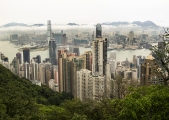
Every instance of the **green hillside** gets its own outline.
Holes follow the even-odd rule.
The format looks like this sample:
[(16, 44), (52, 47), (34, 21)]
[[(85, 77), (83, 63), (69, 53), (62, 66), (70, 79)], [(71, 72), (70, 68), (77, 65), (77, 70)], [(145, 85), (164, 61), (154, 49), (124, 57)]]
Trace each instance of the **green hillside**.
[(8, 70), (0, 65), (0, 120), (169, 120), (169, 87), (160, 85), (156, 86), (145, 87), (135, 88), (129, 88), (130, 93), (126, 97), (122, 99), (115, 99), (111, 100), (109, 99), (98, 102), (89, 100), (82, 102), (77, 99), (72, 99), (72, 96), (70, 94), (54, 92), (45, 86), (40, 87), (32, 84), (29, 80), (22, 78), (17, 77)]
[(22, 78), (20, 78), (12, 73), (7, 69), (0, 65), (0, 119), (5, 119), (10, 118), (8, 119), (15, 118), (22, 118), (20, 119), (27, 118), (31, 118), (36, 116), (40, 113), (39, 108), (43, 105), (49, 106), (50, 105), (59, 105), (66, 99), (72, 99), (73, 96), (69, 94), (65, 93), (62, 93), (54, 92), (50, 89), (45, 86), (42, 86), (42, 87), (32, 84), (29, 80)]

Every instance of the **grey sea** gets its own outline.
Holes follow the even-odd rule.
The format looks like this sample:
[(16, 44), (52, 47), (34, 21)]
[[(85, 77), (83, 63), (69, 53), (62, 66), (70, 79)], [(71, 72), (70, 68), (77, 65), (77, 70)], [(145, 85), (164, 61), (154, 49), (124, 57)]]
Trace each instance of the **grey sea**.
[[(133, 57), (133, 55), (137, 55), (137, 56), (141, 55), (146, 57), (147, 56), (151, 53), (151, 51), (147, 49), (139, 49), (135, 50), (111, 50), (114, 52), (116, 52), (116, 57), (117, 61), (122, 61), (126, 60), (127, 57), (129, 61), (131, 61)], [(18, 47), (8, 41), (0, 41), (0, 52), (4, 54), (5, 56), (9, 58), (9, 62), (11, 62), (14, 57), (15, 57), (17, 52), (19, 52), (21, 51), (18, 51)], [(30, 52), (30, 58), (32, 58), (38, 55), (42, 56), (41, 57), (41, 60), (45, 60), (44, 59), (49, 57), (49, 50), (44, 50), (46, 51), (38, 51)], [(80, 54), (82, 54), (86, 51), (90, 51), (93, 49), (89, 48), (80, 47), (79, 50), (80, 48)], [(109, 56), (111, 51), (109, 51), (108, 52), (108, 58)]]

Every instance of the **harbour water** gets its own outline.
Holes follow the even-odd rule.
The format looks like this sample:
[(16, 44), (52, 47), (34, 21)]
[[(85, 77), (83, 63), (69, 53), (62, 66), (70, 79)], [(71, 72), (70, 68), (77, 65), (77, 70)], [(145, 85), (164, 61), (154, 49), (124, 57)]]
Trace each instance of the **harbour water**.
[[(129, 61), (131, 61), (133, 57), (133, 55), (141, 55), (146, 57), (147, 56), (151, 53), (151, 51), (147, 49), (138, 49), (134, 50), (113, 50), (111, 51), (116, 52), (116, 60), (118, 61), (122, 61), (126, 60), (127, 57)], [(15, 57), (17, 52), (19, 52), (17, 47), (13, 44), (8, 41), (0, 41), (0, 52), (4, 54), (5, 56), (9, 58), (9, 62), (11, 62), (14, 57)], [(31, 59), (36, 56), (39, 55), (41, 56), (41, 60), (45, 60), (44, 59), (49, 57), (49, 50), (44, 50), (46, 51), (38, 51), (30, 52), (30, 57)], [(80, 49), (80, 54), (82, 54), (86, 51), (91, 51), (91, 48), (87, 48), (82, 47), (78, 48)], [(108, 58), (110, 54), (110, 51), (108, 51)], [(22, 55), (23, 57), (23, 54)]]

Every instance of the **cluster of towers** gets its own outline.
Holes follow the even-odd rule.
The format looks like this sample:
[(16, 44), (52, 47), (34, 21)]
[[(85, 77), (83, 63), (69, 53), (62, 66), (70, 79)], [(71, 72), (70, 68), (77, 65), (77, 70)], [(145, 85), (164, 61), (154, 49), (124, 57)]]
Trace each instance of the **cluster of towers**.
[[(133, 63), (131, 64), (127, 59), (122, 62), (116, 62), (116, 53), (110, 53), (110, 58), (107, 57), (107, 51), (108, 43), (107, 38), (102, 37), (102, 28), (100, 24), (96, 24), (96, 38), (93, 34), (92, 51), (87, 51), (80, 55), (78, 47), (70, 47), (70, 50), (64, 49), (58, 49), (58, 44), (54, 34), (52, 32), (50, 19), (47, 23), (47, 39), (49, 47), (49, 58), (42, 62), (41, 61), (41, 57), (42, 56), (38, 55), (30, 60), (30, 51), (27, 47), (23, 51), (23, 64), (22, 61), (22, 57), (21, 53), (17, 53), (15, 58), (13, 59), (11, 64), (7, 64), (5, 57), (0, 54), (0, 61), (2, 58), (5, 62), (2, 64), (9, 69), (14, 73), (22, 77), (29, 79), (38, 84), (45, 84), (52, 89), (59, 92), (65, 92), (70, 93), (81, 100), (90, 99), (99, 100), (105, 98), (109, 98), (113, 94), (117, 94), (112, 90), (117, 87), (116, 85), (112, 86), (112, 84), (115, 80), (112, 79), (112, 76), (118, 75), (122, 76), (127, 79), (131, 77), (132, 80), (137, 80), (135, 79), (141, 78), (141, 84), (148, 84), (149, 79), (145, 77), (148, 75), (143, 69), (147, 69), (151, 72), (151, 66), (149, 66), (154, 64), (149, 64), (153, 60), (149, 60), (146, 64), (146, 60), (140, 56), (133, 56)], [(135, 34), (131, 31), (129, 34), (129, 45), (132, 45), (132, 41)]]
[(94, 38), (92, 42), (93, 46), (93, 50), (92, 51), (88, 51), (83, 54), (79, 55), (81, 56), (77, 56), (77, 54), (72, 53), (68, 53), (68, 50), (62, 49), (63, 50), (58, 50), (58, 70), (59, 90), (61, 92), (68, 92), (74, 95), (74, 97), (78, 98), (83, 101), (83, 100), (88, 99), (93, 99), (98, 100), (103, 98), (104, 97), (110, 97), (110, 91), (111, 93), (110, 86), (111, 75), (110, 72), (110, 64), (107, 63), (107, 39), (102, 37), (102, 28), (100, 24), (96, 24), (96, 38)]

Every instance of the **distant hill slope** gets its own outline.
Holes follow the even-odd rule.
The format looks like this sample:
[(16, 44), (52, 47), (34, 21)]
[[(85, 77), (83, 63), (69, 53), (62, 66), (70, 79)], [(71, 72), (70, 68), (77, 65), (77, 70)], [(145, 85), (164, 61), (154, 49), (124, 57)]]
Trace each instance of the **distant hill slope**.
[(111, 25), (115, 26), (126, 25), (131, 25), (129, 24), (137, 25), (143, 27), (158, 27), (154, 22), (150, 21), (141, 22), (139, 21), (135, 21), (131, 23), (129, 22), (123, 22), (117, 21), (119, 22), (114, 22), (102, 23), (102, 25)]
[(111, 25), (115, 26), (124, 25), (128, 25), (130, 23), (128, 22), (123, 22), (117, 21), (119, 22), (114, 22), (102, 23), (102, 25)]
[(36, 27), (46, 26), (43, 24), (34, 24), (30, 26), (38, 26)]
[(73, 25), (78, 25), (80, 24), (73, 23), (69, 23), (66, 25), (75, 26)]
[(27, 26), (27, 24), (22, 23), (10, 22), (12, 23), (8, 23), (4, 25), (3, 26), (3, 27), (7, 27), (16, 26)]
[(136, 21), (132, 22), (132, 24), (136, 24), (136, 25), (144, 27), (148, 26), (152, 26), (157, 27), (157, 26), (154, 22), (150, 21), (141, 22), (139, 21)]

